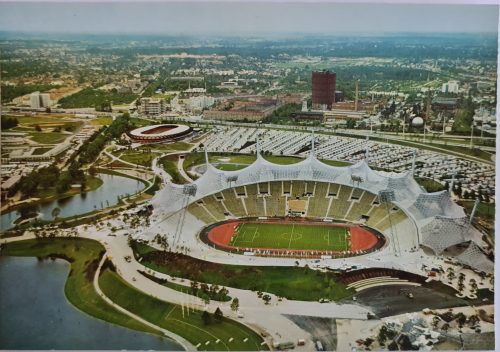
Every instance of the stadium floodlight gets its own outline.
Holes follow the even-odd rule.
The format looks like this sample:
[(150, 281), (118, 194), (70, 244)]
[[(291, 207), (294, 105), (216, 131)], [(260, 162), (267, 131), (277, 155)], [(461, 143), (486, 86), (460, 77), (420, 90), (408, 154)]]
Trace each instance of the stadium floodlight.
[(395, 195), (394, 190), (381, 190), (378, 195), (381, 203), (386, 203), (393, 202), (395, 199)]
[(197, 185), (195, 184), (188, 184), (183, 187), (183, 194), (190, 196), (195, 196), (197, 191)]
[(351, 175), (351, 179), (354, 185), (355, 181), (356, 183), (357, 181), (358, 185), (364, 181), (362, 177), (358, 175), (353, 175), (355, 174)]
[(232, 182), (236, 182), (238, 180), (238, 176), (236, 175), (230, 175), (232, 176), (227, 176), (226, 178), (226, 182), (230, 183)]

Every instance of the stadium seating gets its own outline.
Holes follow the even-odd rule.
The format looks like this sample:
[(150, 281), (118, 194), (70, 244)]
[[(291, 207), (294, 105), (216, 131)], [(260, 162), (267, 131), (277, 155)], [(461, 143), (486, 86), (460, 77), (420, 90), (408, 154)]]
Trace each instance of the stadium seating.
[(265, 194), (269, 194), (269, 183), (265, 182), (267, 183), (259, 183), (258, 186), (259, 190), (259, 194), (263, 195)]
[(217, 220), (211, 215), (210, 215), (204, 207), (200, 205), (195, 202), (188, 206), (188, 211), (197, 218), (207, 224), (209, 224), (214, 222)]
[[(330, 217), (336, 219), (344, 219), (345, 216), (351, 204), (349, 200), (352, 191), (352, 187), (342, 185), (339, 188), (337, 196), (332, 202), (328, 215)], [(332, 191), (330, 188), (330, 192)]]
[(208, 211), (219, 221), (226, 219), (224, 214), (226, 210), (224, 208), (221, 201), (216, 199), (215, 195), (211, 195), (204, 198), (205, 205)]
[(239, 186), (241, 187), (235, 187), (234, 189), (237, 195), (240, 196), (246, 196), (246, 191), (244, 186)]
[(308, 208), (307, 216), (314, 217), (325, 217), (327, 213), (328, 207), (331, 198), (327, 198), (328, 184), (320, 182), (319, 181), (316, 185), (314, 197), (311, 197)]
[(358, 201), (352, 201), (353, 204), (349, 212), (345, 218), (351, 221), (355, 221), (360, 219), (362, 215), (367, 215), (370, 211), (373, 205), (372, 206), (373, 201), (377, 196), (368, 192), (363, 192), (361, 196)]
[(282, 190), (283, 194), (287, 194), (290, 195), (292, 182), (290, 181), (283, 181), (282, 184)]
[[(322, 218), (326, 217), (339, 220), (358, 221), (363, 216), (368, 216), (367, 225), (383, 232), (400, 224), (406, 224), (408, 218), (404, 212), (391, 205), (377, 204), (377, 196), (364, 190), (343, 185), (322, 183), (324, 182), (302, 181), (275, 181), (267, 183), (253, 184), (227, 190), (205, 197), (202, 201), (191, 204), (188, 208), (189, 212), (202, 221), (207, 224), (226, 219), (226, 214), (238, 217), (259, 217), (263, 216), (272, 217), (286, 216), (287, 200), (296, 199), (297, 195), (300, 199), (309, 200), (306, 212), (306, 217)], [(292, 196), (283, 195), (282, 190), (291, 191)], [(308, 196), (301, 196), (309, 191), (314, 194)], [(390, 219), (387, 212), (390, 211)]]
[(314, 195), (315, 190), (315, 186), (316, 182), (310, 181), (306, 181), (305, 184), (305, 193), (310, 196)]
[(223, 195), (225, 199), (224, 198), (224, 203), (226, 207), (234, 216), (239, 217), (244, 217), (248, 215), (245, 211), (241, 198), (237, 198), (234, 189), (230, 189), (222, 192)]
[(367, 214), (369, 217), (368, 221), (365, 223), (368, 225), (372, 227), (373, 227), (381, 221), (387, 216), (387, 212), (385, 204), (381, 204), (377, 206), (373, 206), (372, 210)]
[(303, 181), (293, 181), (292, 184), (292, 188), (291, 195), (293, 198), (297, 198), (297, 197), (301, 198), (304, 196), (305, 192), (305, 182)]
[(285, 197), (281, 195), (281, 182), (271, 182), (270, 186), (271, 192), (270, 196), (266, 197), (266, 205), (267, 215), (272, 217), (277, 216), (285, 216), (285, 201), (286, 203)]

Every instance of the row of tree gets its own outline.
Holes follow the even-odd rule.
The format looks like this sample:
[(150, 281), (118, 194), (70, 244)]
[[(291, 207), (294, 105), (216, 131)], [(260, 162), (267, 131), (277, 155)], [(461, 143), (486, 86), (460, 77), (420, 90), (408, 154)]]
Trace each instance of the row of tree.
[(3, 116), (1, 118), (1, 128), (6, 130), (7, 129), (13, 128), (17, 126), (18, 125), (18, 121), (17, 118), (13, 117)]

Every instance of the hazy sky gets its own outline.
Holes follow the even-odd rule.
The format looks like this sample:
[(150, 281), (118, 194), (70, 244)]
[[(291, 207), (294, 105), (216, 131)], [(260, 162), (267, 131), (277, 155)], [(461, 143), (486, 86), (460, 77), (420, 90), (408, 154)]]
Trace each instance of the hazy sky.
[(291, 3), (276, 2), (272, 3), (226, 3), (207, 2), (161, 3), (157, 2), (145, 3), (118, 3), (114, 2), (102, 3), (22, 3), (4, 2), (0, 1), (0, 30), (7, 31), (81, 33), (136, 33), (187, 34), (210, 33), (223, 34), (260, 33), (317, 33), (332, 34), (343, 32), (495, 32), (498, 28), (498, 5), (417, 5), (403, 4)]

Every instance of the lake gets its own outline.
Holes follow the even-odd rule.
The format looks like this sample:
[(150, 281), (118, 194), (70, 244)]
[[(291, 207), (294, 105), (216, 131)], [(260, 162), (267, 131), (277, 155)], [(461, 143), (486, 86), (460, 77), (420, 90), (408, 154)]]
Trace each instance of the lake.
[[(62, 199), (44, 203), (39, 205), (39, 218), (45, 220), (53, 220), (52, 213), (53, 209), (57, 207), (61, 209), (60, 213), (58, 217), (61, 218), (87, 213), (96, 210), (112, 206), (118, 203), (118, 197), (135, 194), (145, 188), (145, 184), (138, 180), (116, 175), (102, 174), (96, 176), (103, 180), (103, 184), (96, 190)], [(13, 227), (13, 222), (19, 217), (17, 211), (12, 211), (1, 215), (1, 230), (4, 231)]]
[(124, 349), (135, 350), (183, 350), (181, 346), (172, 340), (151, 335), (108, 323), (92, 317), (78, 310), (69, 303), (64, 294), (64, 286), (69, 270), (69, 264), (62, 260), (50, 260), (40, 261), (32, 257), (0, 257), (0, 349), (52, 349), (77, 350), (81, 349), (118, 350)]

